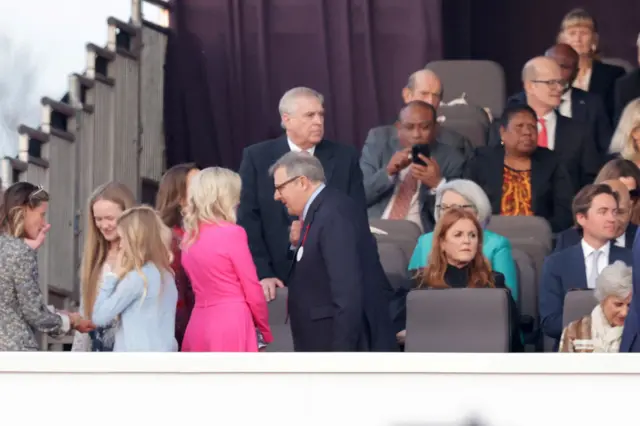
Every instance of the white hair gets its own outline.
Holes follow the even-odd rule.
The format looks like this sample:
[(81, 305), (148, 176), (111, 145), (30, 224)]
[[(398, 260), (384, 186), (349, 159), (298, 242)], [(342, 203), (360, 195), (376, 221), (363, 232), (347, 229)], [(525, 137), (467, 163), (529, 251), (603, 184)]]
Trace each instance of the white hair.
[[(490, 220), (492, 214), (492, 210), (490, 202), (484, 190), (477, 184), (471, 180), (461, 179), (456, 179), (439, 186), (436, 192), (436, 206), (440, 205), (442, 199), (445, 193), (449, 191), (455, 192), (461, 196), (475, 208), (478, 217), (478, 220), (483, 227), (487, 226)], [(436, 208), (435, 213), (435, 220), (438, 221), (440, 217), (440, 209)]]
[(272, 178), (277, 169), (284, 168), (288, 178), (303, 176), (313, 182), (325, 182), (325, 174), (321, 163), (316, 157), (305, 152), (294, 152), (292, 151), (285, 154), (276, 161), (269, 169), (269, 174)]
[(197, 172), (192, 178), (188, 188), (187, 197), (187, 205), (184, 217), (184, 226), (186, 235), (185, 242), (190, 243), (197, 239), (200, 223), (216, 223), (220, 221), (236, 223), (236, 210), (239, 203), (242, 183), (239, 174), (231, 170), (219, 167), (210, 167)]
[(624, 109), (616, 129), (613, 135), (609, 149), (610, 153), (619, 154), (625, 159), (629, 159), (633, 160), (638, 154), (637, 148), (631, 138), (631, 133), (636, 129), (640, 127), (640, 98), (637, 98), (630, 102)]
[(604, 301), (607, 297), (612, 296), (622, 299), (625, 299), (632, 292), (632, 268), (628, 266), (622, 261), (617, 261), (604, 268), (597, 278), (594, 296), (600, 302)]
[[(297, 102), (300, 98), (316, 98), (322, 105), (324, 102), (324, 98), (322, 94), (313, 89), (305, 87), (295, 87), (284, 93), (279, 102), (279, 112), (281, 116), (285, 114), (291, 114), (296, 110)], [(281, 124), (284, 129), (284, 123), (281, 123)]]

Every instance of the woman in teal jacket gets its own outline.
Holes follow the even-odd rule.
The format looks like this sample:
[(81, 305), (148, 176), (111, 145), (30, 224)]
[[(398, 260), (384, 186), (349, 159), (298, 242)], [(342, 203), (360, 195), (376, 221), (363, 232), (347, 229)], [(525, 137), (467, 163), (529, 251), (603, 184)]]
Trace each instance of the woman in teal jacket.
[[(475, 182), (463, 179), (456, 179), (441, 185), (437, 190), (436, 196), (435, 217), (436, 221), (449, 208), (460, 208), (472, 210), (477, 214), (479, 222), (485, 227), (483, 239), (483, 253), (490, 263), (492, 270), (502, 273), (505, 277), (506, 285), (510, 290), (513, 298), (517, 303), (518, 297), (518, 288), (516, 267), (512, 254), (511, 244), (507, 238), (486, 229), (492, 214), (490, 203), (486, 194)], [(433, 232), (421, 236), (413, 253), (408, 269), (415, 270), (426, 267), (432, 246)]]

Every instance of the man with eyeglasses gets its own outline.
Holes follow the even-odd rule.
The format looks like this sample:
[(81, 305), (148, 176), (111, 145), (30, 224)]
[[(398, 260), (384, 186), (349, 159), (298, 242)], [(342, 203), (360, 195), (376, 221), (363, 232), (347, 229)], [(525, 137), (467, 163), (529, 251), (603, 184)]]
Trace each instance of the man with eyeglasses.
[(560, 67), (563, 80), (568, 83), (562, 96), (562, 102), (558, 110), (560, 114), (566, 117), (575, 119), (588, 125), (592, 130), (599, 153), (605, 155), (608, 151), (612, 134), (611, 123), (602, 100), (599, 96), (572, 86), (578, 74), (579, 55), (570, 45), (561, 43), (553, 46), (546, 51), (545, 56), (555, 60)]
[[(358, 165), (358, 154), (355, 147), (324, 139), (324, 118), (323, 96), (315, 90), (304, 87), (296, 87), (286, 92), (281, 98), (279, 108), (284, 135), (276, 139), (266, 141), (247, 147), (244, 151), (239, 171), (242, 179), (242, 190), (238, 214), (238, 223), (246, 230), (253, 259), (267, 300), (275, 299), (277, 287), (284, 287), (293, 257), (293, 250), (300, 236), (300, 219), (289, 215), (282, 205), (273, 199), (274, 189), (267, 170), (278, 158), (289, 152), (303, 152), (317, 158), (325, 169), (327, 186), (340, 190), (351, 196), (362, 209), (362, 214), (365, 218), (365, 201), (361, 170)], [(276, 192), (297, 184), (293, 178), (290, 182), (282, 182)]]
[[(575, 191), (592, 182), (596, 176), (602, 163), (589, 127), (577, 120), (565, 117), (557, 112), (562, 100), (563, 93), (568, 86), (562, 75), (561, 68), (553, 59), (546, 57), (536, 57), (527, 62), (523, 68), (522, 77), (524, 89), (524, 99), (510, 99), (509, 105), (525, 103), (536, 112), (538, 120), (538, 146), (556, 152), (569, 173)], [(499, 146), (501, 142), (497, 124), (493, 124), (489, 138), (489, 146)]]

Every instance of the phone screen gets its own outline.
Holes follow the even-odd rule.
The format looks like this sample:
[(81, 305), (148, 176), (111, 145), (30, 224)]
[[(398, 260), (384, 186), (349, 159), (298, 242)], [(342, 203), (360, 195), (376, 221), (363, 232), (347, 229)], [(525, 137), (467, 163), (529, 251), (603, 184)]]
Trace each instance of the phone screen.
[(417, 144), (412, 146), (412, 162), (421, 165), (426, 166), (426, 164), (423, 160), (419, 158), (419, 153), (426, 157), (430, 157), (430, 149), (429, 145), (425, 144)]

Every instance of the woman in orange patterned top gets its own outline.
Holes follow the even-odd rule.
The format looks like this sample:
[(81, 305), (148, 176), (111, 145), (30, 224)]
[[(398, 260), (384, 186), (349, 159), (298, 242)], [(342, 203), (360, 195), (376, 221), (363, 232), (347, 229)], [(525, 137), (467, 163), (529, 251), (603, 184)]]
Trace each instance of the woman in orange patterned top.
[(571, 201), (575, 192), (568, 173), (554, 152), (537, 146), (537, 115), (528, 105), (517, 104), (507, 107), (503, 113), (500, 131), (503, 146), (479, 148), (476, 157), (469, 162), (464, 176), (476, 182), (484, 189), (488, 196), (495, 214), (514, 216), (539, 216), (548, 220), (555, 233), (569, 228), (572, 224)]

